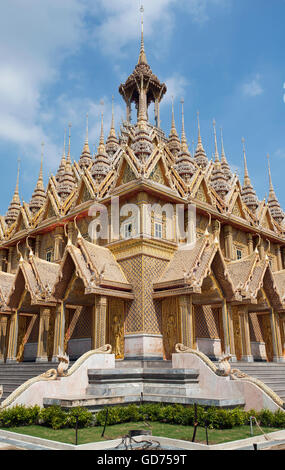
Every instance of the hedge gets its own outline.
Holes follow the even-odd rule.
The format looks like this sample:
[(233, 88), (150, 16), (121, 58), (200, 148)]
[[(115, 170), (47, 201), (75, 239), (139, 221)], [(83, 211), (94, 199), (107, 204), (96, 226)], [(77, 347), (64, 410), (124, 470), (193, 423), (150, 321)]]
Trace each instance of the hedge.
[[(62, 410), (58, 405), (40, 409), (38, 406), (30, 407), (19, 405), (8, 409), (0, 411), (0, 427), (5, 428), (29, 425), (43, 425), (54, 429), (69, 428), (75, 428), (76, 417), (78, 417), (78, 427), (103, 426), (105, 422), (107, 408), (102, 409), (95, 415), (81, 406), (68, 411)], [(195, 417), (193, 406), (154, 404), (146, 404), (138, 405), (133, 404), (126, 406), (116, 406), (108, 408), (107, 426), (121, 423), (145, 421), (152, 422), (158, 422), (188, 426), (193, 426)], [(254, 410), (246, 411), (239, 408), (231, 409), (207, 408), (198, 405), (197, 410), (198, 422), (201, 427), (206, 425), (211, 429), (230, 429), (237, 426), (248, 425), (250, 420), (250, 416), (255, 416), (260, 426), (279, 428), (285, 428), (285, 413), (280, 410), (273, 412), (266, 410), (258, 412)]]

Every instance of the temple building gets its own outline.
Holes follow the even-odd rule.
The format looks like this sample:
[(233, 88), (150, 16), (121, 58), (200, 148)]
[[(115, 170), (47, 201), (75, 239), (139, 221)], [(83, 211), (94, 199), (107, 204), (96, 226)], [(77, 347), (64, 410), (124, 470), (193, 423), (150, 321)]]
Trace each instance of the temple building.
[[(203, 142), (198, 114), (197, 131), (197, 146), (194, 152), (188, 146), (182, 101), (182, 135), (177, 132), (173, 105), (169, 137), (161, 129), (160, 104), (168, 89), (152, 71), (147, 59), (142, 28), (140, 52), (137, 64), (125, 83), (120, 85), (119, 92), (126, 105), (126, 118), (118, 135), (115, 130), (113, 109), (111, 126), (107, 133), (102, 114), (100, 139), (96, 156), (90, 152), (88, 137), (88, 115), (82, 153), (76, 162), (71, 160), (71, 130), (69, 126), (67, 149), (65, 139), (62, 157), (56, 175), (50, 175), (46, 189), (43, 182), (43, 152), (38, 180), (29, 203), (19, 201), (19, 173), (15, 190), (6, 214), (0, 217), (0, 362), (9, 363), (27, 361), (43, 362), (56, 361), (60, 351), (67, 352), (71, 358), (77, 358), (87, 351), (110, 343), (117, 359), (142, 359), (161, 360), (170, 359), (177, 343), (202, 351), (211, 359), (219, 359), (224, 353), (231, 354), (233, 361), (285, 361), (285, 228), (284, 215), (275, 192), (269, 167), (269, 195), (267, 200), (258, 200), (248, 172), (245, 142), (243, 140), (244, 181), (231, 171), (227, 158), (222, 135), (220, 149), (215, 124), (213, 128), (214, 159), (208, 158)], [(149, 121), (149, 106), (154, 103), (155, 123)], [(194, 224), (188, 206), (195, 207), (196, 216)]]

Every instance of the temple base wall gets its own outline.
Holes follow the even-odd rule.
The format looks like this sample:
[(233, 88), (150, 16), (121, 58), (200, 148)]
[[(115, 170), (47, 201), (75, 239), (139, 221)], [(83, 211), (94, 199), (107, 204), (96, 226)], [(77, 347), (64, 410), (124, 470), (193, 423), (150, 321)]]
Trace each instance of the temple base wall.
[(163, 339), (162, 335), (142, 334), (136, 334), (132, 335), (125, 335), (125, 360), (163, 360)]

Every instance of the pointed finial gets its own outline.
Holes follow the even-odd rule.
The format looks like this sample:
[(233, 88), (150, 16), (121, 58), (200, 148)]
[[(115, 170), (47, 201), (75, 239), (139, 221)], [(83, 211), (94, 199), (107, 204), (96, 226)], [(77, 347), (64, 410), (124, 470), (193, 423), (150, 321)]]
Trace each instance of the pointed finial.
[(203, 149), (202, 141), (201, 137), (200, 126), (200, 122), (199, 115), (200, 115), (199, 111), (197, 111), (197, 115), (198, 129), (198, 147), (196, 148)]
[(214, 130), (215, 146), (215, 163), (219, 162), (219, 156), (217, 143), (216, 128), (216, 122), (214, 118), (213, 123)]
[(143, 64), (147, 64), (147, 61), (144, 46), (144, 20), (143, 16), (144, 12), (144, 8), (142, 4), (140, 8), (141, 16), (141, 42), (139, 58), (138, 63), (139, 65)]
[(182, 97), (180, 102), (182, 107), (182, 131), (181, 142), (183, 150), (188, 150), (187, 147), (187, 140), (185, 130), (184, 113), (184, 100)]
[(268, 166), (269, 182), (270, 190), (269, 194), (273, 192), (274, 194), (274, 189), (273, 187), (271, 175), (270, 162), (270, 157), (268, 153), (267, 155), (268, 162)]
[(244, 186), (247, 186), (251, 184), (250, 181), (247, 165), (246, 153), (245, 146), (245, 140), (246, 139), (242, 138), (243, 149), (244, 161)]
[(89, 132), (88, 125), (88, 119), (89, 117), (87, 112), (86, 114), (86, 138), (85, 143), (88, 144), (88, 130)]
[(70, 123), (68, 124), (69, 130), (69, 140), (68, 149), (67, 162), (71, 164), (71, 157), (70, 153), (71, 147), (71, 130), (72, 124)]
[(223, 129), (222, 127), (220, 128), (221, 134), (221, 159), (226, 159), (224, 148), (223, 135)]

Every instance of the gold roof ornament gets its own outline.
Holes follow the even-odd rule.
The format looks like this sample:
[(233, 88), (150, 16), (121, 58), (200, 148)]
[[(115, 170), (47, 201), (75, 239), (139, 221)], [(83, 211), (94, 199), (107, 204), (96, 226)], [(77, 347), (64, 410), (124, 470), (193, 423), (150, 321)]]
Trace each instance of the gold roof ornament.
[(35, 190), (34, 190), (29, 206), (30, 210), (34, 216), (41, 208), (44, 204), (46, 199), (46, 194), (43, 181), (43, 166), (44, 146), (44, 142), (42, 142), (41, 162), (39, 175)]
[(219, 155), (217, 143), (216, 128), (216, 123), (214, 119), (213, 122), (214, 131), (215, 147), (215, 159), (212, 173), (211, 182), (212, 186), (220, 197), (224, 198), (230, 188), (229, 183), (228, 185), (227, 179), (222, 169), (221, 164), (219, 157)]
[(141, 17), (141, 41), (140, 52), (138, 61), (138, 65), (147, 65), (147, 60), (145, 52), (144, 43), (144, 19), (143, 21), (144, 7), (142, 6), (140, 7)]
[(10, 227), (16, 220), (18, 216), (20, 210), (21, 204), (19, 194), (19, 181), (20, 163), (20, 159), (18, 159), (18, 163), (17, 176), (16, 185), (13, 197), (8, 209), (5, 219), (6, 224)]
[[(107, 155), (104, 138), (104, 128), (103, 113), (102, 109), (101, 116), (101, 127), (99, 143), (98, 148), (98, 152), (95, 158), (95, 160), (91, 169), (91, 173), (94, 180), (95, 180), (96, 184), (100, 184), (100, 183), (105, 177), (111, 169), (111, 161), (108, 155)], [(103, 107), (103, 100), (101, 103)]]
[(224, 148), (223, 135), (223, 130), (221, 126), (221, 165), (222, 169), (225, 174), (227, 179), (230, 180), (232, 176), (232, 173), (229, 165), (227, 160)]
[(75, 185), (75, 178), (72, 170), (71, 153), (71, 129), (72, 125), (70, 123), (69, 125), (69, 137), (68, 152), (66, 160), (66, 164), (61, 178), (58, 186), (58, 190), (57, 190), (59, 195), (63, 201), (71, 194), (74, 189)]
[(204, 168), (206, 167), (208, 163), (208, 159), (202, 143), (201, 133), (200, 129), (199, 110), (197, 113), (198, 133), (198, 141), (194, 157), (196, 162), (200, 167)]
[(106, 142), (106, 150), (111, 159), (117, 150), (119, 145), (119, 141), (116, 135), (115, 127), (114, 110), (114, 96), (112, 96), (112, 112), (111, 125), (109, 135)]
[(190, 152), (188, 147), (186, 135), (185, 131), (184, 114), (184, 100), (182, 97), (181, 101), (182, 109), (182, 129), (181, 146), (181, 150), (178, 155), (175, 166), (178, 173), (184, 180), (188, 185), (196, 169)]
[(57, 173), (55, 177), (57, 182), (59, 182), (63, 174), (65, 168), (66, 162), (66, 148), (65, 150), (66, 142), (66, 128), (64, 131), (64, 140), (63, 151), (61, 160), (60, 165), (58, 169)]
[[(160, 82), (156, 75), (154, 75), (147, 61), (145, 52), (144, 41), (143, 7), (141, 7), (141, 12), (142, 16), (141, 21), (141, 42), (138, 62), (134, 70), (124, 83), (120, 85), (119, 92), (123, 98), (126, 104), (127, 114), (127, 123), (130, 124), (131, 118), (131, 107), (134, 102), (137, 110), (137, 118), (139, 121), (139, 115), (142, 110), (141, 101), (142, 97), (141, 92), (142, 90), (141, 81), (143, 78), (143, 111), (148, 117), (148, 108), (151, 103), (155, 103), (157, 125), (159, 125), (159, 104), (167, 90), (166, 84)], [(141, 120), (142, 115), (140, 117)]]
[(181, 145), (179, 137), (176, 128), (174, 114), (174, 98), (172, 95), (172, 115), (171, 128), (168, 140), (168, 146), (172, 153), (173, 153), (174, 157), (177, 157), (178, 154), (181, 150)]
[(250, 210), (254, 213), (258, 207), (259, 204), (257, 196), (255, 191), (251, 183), (248, 171), (247, 164), (245, 145), (245, 140), (246, 139), (242, 138), (243, 147), (244, 167), (244, 181), (241, 193), (241, 196), (243, 201)]
[(284, 213), (281, 208), (273, 187), (271, 173), (270, 165), (269, 154), (267, 154), (268, 164), (269, 185), (268, 206), (269, 206), (270, 212), (273, 218), (277, 223), (281, 224), (284, 218)]
[(88, 135), (88, 112), (86, 115), (86, 134), (85, 141), (81, 156), (80, 155), (79, 164), (80, 168), (83, 170), (89, 167), (92, 161), (92, 159), (89, 146)]

